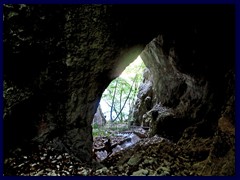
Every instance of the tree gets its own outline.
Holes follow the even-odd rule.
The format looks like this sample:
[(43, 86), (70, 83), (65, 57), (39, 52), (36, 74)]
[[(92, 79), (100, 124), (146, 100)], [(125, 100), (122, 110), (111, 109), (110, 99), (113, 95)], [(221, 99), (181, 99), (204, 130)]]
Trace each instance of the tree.
[[(142, 61), (138, 59), (139, 62), (134, 66), (133, 63), (125, 69), (121, 76), (112, 81), (108, 87), (105, 91), (102, 96), (102, 100), (108, 105), (108, 108), (102, 110), (104, 114), (109, 113), (109, 117), (111, 122), (119, 121), (123, 122), (125, 120), (129, 119), (129, 112), (131, 112), (132, 105), (133, 105), (136, 99), (136, 95), (138, 91), (138, 88), (142, 80), (142, 73), (145, 66)], [(110, 108), (110, 110), (106, 109)]]

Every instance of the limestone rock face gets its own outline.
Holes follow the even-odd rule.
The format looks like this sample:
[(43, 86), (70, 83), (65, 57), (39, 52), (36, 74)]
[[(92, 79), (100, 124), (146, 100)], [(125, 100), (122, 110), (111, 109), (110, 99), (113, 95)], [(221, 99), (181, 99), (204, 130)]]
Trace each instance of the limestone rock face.
[[(211, 110), (212, 105), (208, 103), (213, 100), (209, 93), (209, 83), (205, 80), (198, 80), (191, 76), (180, 71), (176, 65), (176, 59), (174, 59), (172, 55), (163, 54), (164, 38), (160, 35), (149, 43), (141, 54), (143, 60), (148, 68), (149, 74), (152, 75), (151, 79), (146, 81), (142, 86), (146, 92), (142, 92), (140, 87), (139, 95), (142, 99), (140, 103), (144, 105), (146, 114), (142, 115), (143, 119), (150, 118), (152, 129), (153, 130), (152, 135), (159, 133), (164, 136), (170, 136), (167, 138), (180, 138), (182, 132), (187, 127), (192, 124), (205, 117)], [(142, 110), (139, 106), (137, 109)], [(200, 112), (204, 110), (204, 114)], [(169, 53), (173, 53), (171, 50)]]
[(153, 101), (152, 85), (153, 77), (152, 77), (148, 68), (146, 68), (143, 73), (143, 77), (144, 79), (142, 83), (140, 84), (139, 91), (137, 97), (137, 99), (134, 106), (133, 115), (133, 122), (136, 126), (137, 125), (149, 126), (150, 120), (151, 122), (151, 117), (148, 117), (145, 113), (151, 110), (154, 99)]
[[(64, 148), (83, 161), (91, 161), (92, 146), (92, 121), (100, 100), (101, 95), (110, 82), (120, 74), (128, 64), (138, 56), (145, 45), (157, 34), (158, 30), (154, 29), (151, 33), (146, 32), (149, 27), (154, 25), (151, 21), (146, 22), (146, 27), (142, 27), (140, 22), (145, 18), (152, 19), (157, 13), (159, 8), (151, 9), (155, 6), (93, 5), (14, 5), (6, 4), (3, 9), (4, 13), (4, 132), (4, 140), (5, 154), (16, 147), (25, 146), (31, 142), (34, 144), (52, 141), (63, 145), (58, 149)], [(133, 7), (136, 14), (132, 13)]]
[[(218, 35), (205, 35), (205, 29), (192, 29), (179, 28), (179, 31), (173, 35), (167, 32), (159, 35), (150, 42), (145, 48), (140, 55), (144, 62), (147, 68), (143, 74), (144, 78), (143, 82), (140, 87), (138, 98), (136, 102), (133, 116), (135, 125), (151, 126), (151, 135), (158, 134), (177, 142), (181, 137), (185, 129), (191, 126), (196, 125), (201, 136), (212, 136), (216, 131), (218, 119), (222, 116), (222, 109), (226, 107), (233, 109), (228, 106), (230, 99), (234, 100), (234, 83), (228, 83), (235, 77), (234, 72), (234, 64), (233, 51), (229, 48), (224, 48), (222, 43), (228, 43), (231, 47), (233, 44), (233, 39), (231, 35), (225, 33), (223, 42), (212, 46)], [(222, 24), (215, 24), (212, 30), (216, 30), (220, 28)], [(193, 43), (191, 48), (186, 42)], [(234, 113), (231, 110), (231, 116), (233, 120)], [(218, 54), (221, 48), (222, 55)], [(184, 31), (188, 31), (188, 36), (185, 33)], [(213, 50), (210, 53), (209, 49)]]
[[(180, 27), (173, 37), (169, 31), (161, 34), (152, 40), (145, 48), (140, 55), (144, 62), (151, 77), (144, 75), (144, 80), (140, 87), (134, 111), (134, 123), (138, 125), (150, 125), (150, 136), (157, 134), (179, 144), (188, 152), (192, 155), (197, 157), (201, 162), (194, 165), (194, 171), (199, 169), (200, 175), (232, 175), (236, 172), (234, 167), (235, 159), (235, 125), (234, 127), (235, 119), (234, 105), (235, 99), (235, 72), (233, 52), (230, 48), (226, 48), (225, 43), (232, 47), (234, 43), (233, 38), (230, 34), (231, 28), (223, 28), (224, 32), (220, 30), (221, 24), (220, 22), (213, 25), (206, 23), (211, 22), (211, 18), (203, 22), (199, 22), (199, 26), (203, 23), (200, 29), (196, 28), (191, 30)], [(217, 40), (220, 34), (224, 34), (222, 41)], [(209, 146), (203, 143), (208, 141), (211, 142)], [(204, 23), (210, 25), (205, 28)], [(211, 30), (207, 33), (209, 26)], [(210, 33), (220, 31), (216, 34)], [(214, 42), (220, 42), (215, 45)]]
[[(159, 134), (172, 140), (185, 142), (193, 136), (213, 136), (218, 130), (220, 135), (215, 137), (217, 141), (216, 147), (221, 146), (226, 147), (225, 156), (231, 150), (232, 134), (234, 127), (234, 104), (235, 100), (234, 91), (234, 43), (233, 8), (226, 6), (213, 7), (203, 7), (179, 8), (179, 6), (143, 5), (14, 5), (6, 4), (3, 9), (4, 37), (3, 35), (4, 49), (4, 147), (5, 156), (12, 149), (22, 146), (31, 151), (32, 145), (50, 142), (60, 150), (64, 149), (72, 155), (85, 162), (91, 161), (92, 153), (92, 121), (103, 92), (110, 82), (120, 74), (128, 64), (140, 54), (147, 68), (145, 75), (146, 82), (141, 86), (135, 116), (136, 124), (150, 125), (152, 135)], [(229, 141), (223, 145), (225, 135), (229, 136)], [(222, 155), (217, 151), (212, 151), (213, 155)], [(201, 8), (205, 9), (203, 14)], [(228, 121), (224, 122), (227, 116)]]

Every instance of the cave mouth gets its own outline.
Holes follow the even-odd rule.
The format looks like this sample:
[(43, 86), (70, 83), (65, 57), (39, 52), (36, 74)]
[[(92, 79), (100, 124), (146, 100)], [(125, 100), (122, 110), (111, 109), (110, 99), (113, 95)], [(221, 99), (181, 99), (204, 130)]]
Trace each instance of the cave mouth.
[(110, 83), (103, 93), (97, 111), (94, 116), (92, 125), (93, 129), (93, 137), (100, 136), (108, 136), (111, 132), (116, 131), (120, 132), (121, 131), (128, 130), (133, 119), (133, 110), (134, 104), (137, 98), (136, 98), (138, 93), (139, 87), (143, 80), (143, 72), (146, 67), (142, 59), (139, 55), (133, 62), (129, 64), (119, 76)]
[(113, 154), (118, 152), (137, 143), (140, 139), (133, 131), (134, 126), (132, 126), (133, 122), (134, 106), (136, 102), (139, 91), (140, 85), (143, 81), (143, 74), (146, 67), (142, 59), (139, 55), (136, 59), (125, 68), (119, 76), (110, 83), (103, 93), (98, 107), (93, 119), (92, 124), (93, 148), (94, 159), (100, 162)]

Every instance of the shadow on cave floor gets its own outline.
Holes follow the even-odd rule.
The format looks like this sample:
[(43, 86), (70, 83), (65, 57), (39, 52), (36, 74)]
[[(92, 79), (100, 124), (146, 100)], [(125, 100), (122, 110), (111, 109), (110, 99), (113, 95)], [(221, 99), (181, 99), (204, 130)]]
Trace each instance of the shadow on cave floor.
[[(16, 175), (19, 176), (99, 176), (131, 176), (129, 175), (138, 176), (198, 176), (218, 174), (234, 175), (234, 172), (228, 172), (227, 165), (222, 166), (221, 162), (225, 161), (223, 156), (230, 157), (234, 157), (233, 153), (226, 144), (221, 142), (216, 145), (220, 152), (215, 152), (215, 154), (221, 154), (216, 158), (211, 158), (214, 148), (214, 139), (210, 137), (196, 137), (191, 139), (183, 144), (177, 142), (173, 142), (165, 138), (156, 135), (152, 137), (149, 134), (149, 127), (145, 126), (131, 126), (125, 122), (112, 124), (107, 122), (104, 127), (93, 127), (93, 142), (92, 157), (93, 161), (89, 164), (83, 163), (67, 152), (60, 152), (55, 148), (48, 144), (35, 147), (28, 153), (24, 152), (19, 148), (14, 151), (10, 157), (4, 160), (4, 176)], [(229, 163), (235, 160), (229, 159)], [(226, 169), (226, 172), (222, 172), (222, 169)]]
[[(60, 153), (46, 145), (37, 148), (30, 154), (25, 154), (19, 149), (14, 152), (15, 153), (14, 157), (5, 160), (4, 175), (35, 176), (83, 176), (120, 175), (126, 175), (143, 176), (147, 175), (160, 176), (177, 176), (200, 175), (202, 172), (194, 169), (194, 164), (205, 161), (209, 153), (209, 151), (200, 150), (190, 151), (186, 148), (185, 149), (177, 144), (156, 135), (151, 138), (147, 136), (147, 130), (140, 127), (135, 127), (131, 130), (120, 132), (114, 136), (104, 137), (94, 137), (93, 156), (93, 162), (89, 164), (82, 163), (73, 158), (68, 152)], [(202, 139), (200, 144), (210, 144), (213, 142), (209, 139)]]

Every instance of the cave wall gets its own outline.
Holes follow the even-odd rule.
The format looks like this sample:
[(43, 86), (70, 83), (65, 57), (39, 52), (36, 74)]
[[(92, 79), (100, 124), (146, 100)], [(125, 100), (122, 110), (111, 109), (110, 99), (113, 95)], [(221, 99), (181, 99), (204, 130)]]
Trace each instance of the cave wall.
[(235, 175), (235, 92), (234, 23), (234, 10), (230, 8), (222, 11), (215, 10), (213, 16), (210, 11), (206, 11), (200, 18), (198, 9), (192, 23), (186, 14), (179, 14), (178, 18), (183, 20), (170, 25), (169, 31), (164, 31), (152, 40), (145, 48), (140, 55), (147, 67), (143, 75), (144, 79), (140, 87), (134, 110), (133, 119), (135, 125), (150, 126), (150, 136), (157, 134), (168, 139), (177, 144), (183, 147), (182, 152), (187, 153), (192, 159), (196, 158), (200, 162), (193, 165), (193, 171), (200, 171), (199, 175)]
[[(174, 122), (166, 121), (171, 124), (177, 124), (172, 130), (176, 132), (178, 127), (183, 130), (190, 125), (204, 121), (208, 122), (209, 126), (217, 123), (217, 120), (220, 116), (222, 110), (229, 98), (234, 98), (234, 83), (229, 83), (229, 81), (234, 82), (235, 75), (234, 56), (234, 9), (224, 7), (213, 9), (205, 9), (204, 14), (201, 14), (202, 8), (194, 9), (193, 17), (189, 17), (189, 10), (183, 13), (179, 13), (178, 17), (173, 16), (169, 27), (162, 27), (163, 31), (147, 45), (140, 55), (144, 62), (147, 68), (144, 74), (144, 80), (140, 87), (135, 110), (136, 111), (134, 119), (136, 124), (144, 124), (149, 117), (154, 122), (158, 121), (158, 128), (154, 128), (155, 133), (163, 133), (167, 129), (161, 125), (161, 121), (165, 121), (164, 112), (167, 117), (171, 115)], [(173, 131), (167, 134), (172, 135)], [(156, 111), (157, 115), (153, 115)]]
[(155, 6), (113, 5), (19, 5), (5, 4), (3, 8), (4, 16), (4, 135), (4, 151), (6, 156), (15, 147), (24, 147), (29, 149), (36, 144), (49, 143), (61, 150), (67, 151), (84, 161), (91, 161), (92, 135), (91, 123), (102, 93), (109, 83), (121, 73), (127, 65), (137, 57), (143, 48), (157, 33), (158, 29), (148, 31), (148, 27), (155, 26), (153, 22), (147, 20), (145, 27), (140, 23), (145, 19), (151, 19), (158, 13), (157, 8), (151, 9)]
[[(86, 161), (91, 161), (92, 135), (91, 123), (102, 93), (109, 83), (121, 73), (127, 65), (137, 57), (140, 53), (152, 76), (152, 100), (151, 107), (161, 102), (176, 119), (182, 120), (187, 116), (187, 122), (181, 131), (189, 124), (196, 123), (212, 113), (214, 117), (219, 113), (220, 106), (227, 100), (226, 87), (222, 85), (226, 71), (234, 65), (232, 40), (235, 33), (231, 30), (233, 13), (231, 7), (225, 6), (195, 6), (153, 5), (9, 5), (5, 4), (3, 9), (4, 13), (4, 146), (5, 154), (15, 147), (32, 143), (51, 143), (60, 150), (67, 150), (81, 160)], [(142, 53), (144, 46), (160, 34), (164, 35), (162, 44), (150, 43)], [(160, 124), (156, 123), (155, 133), (162, 132)], [(171, 136), (171, 128), (166, 134)], [(191, 21), (194, 16), (196, 21)], [(213, 68), (217, 73), (212, 73)], [(227, 65), (225, 59), (229, 60)], [(225, 98), (220, 98), (223, 94)]]

